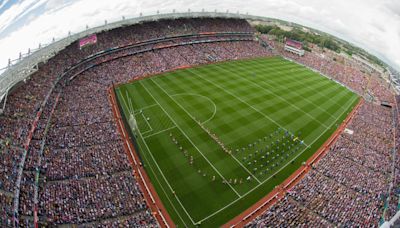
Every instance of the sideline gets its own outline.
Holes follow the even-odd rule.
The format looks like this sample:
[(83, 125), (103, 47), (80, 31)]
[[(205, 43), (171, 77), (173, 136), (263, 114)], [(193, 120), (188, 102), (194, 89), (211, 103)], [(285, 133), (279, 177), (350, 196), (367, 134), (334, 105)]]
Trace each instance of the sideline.
[(249, 208), (222, 226), (223, 228), (234, 227), (243, 227), (251, 221), (255, 219), (262, 214), (277, 202), (281, 199), (285, 197), (286, 193), (299, 182), (300, 182), (311, 169), (313, 165), (317, 163), (321, 159), (322, 159), (329, 150), (330, 146), (336, 142), (339, 136), (344, 130), (348, 123), (352, 120), (359, 108), (365, 101), (361, 98), (357, 104), (346, 118), (339, 127), (321, 147), (307, 160), (305, 164), (300, 167), (281, 184), (277, 186), (270, 193), (254, 204)]
[(171, 227), (175, 228), (176, 227), (156, 192), (154, 187), (151, 183), (149, 178), (146, 173), (134, 148), (131, 141), (129, 140), (129, 136), (122, 122), (122, 118), (119, 109), (117, 105), (115, 94), (113, 91), (114, 86), (110, 86), (108, 90), (109, 94), (109, 99), (111, 106), (119, 131), (124, 142), (124, 147), (129, 160), (133, 169), (133, 172), (135, 179), (138, 183), (142, 191), (147, 204), (153, 215), (161, 227)]

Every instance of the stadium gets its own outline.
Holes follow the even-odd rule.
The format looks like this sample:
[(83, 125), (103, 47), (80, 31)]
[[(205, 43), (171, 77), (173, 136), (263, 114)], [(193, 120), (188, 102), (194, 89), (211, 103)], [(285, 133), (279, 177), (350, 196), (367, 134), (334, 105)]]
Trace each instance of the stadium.
[(293, 38), (277, 39), (273, 35), (260, 32), (258, 24), (271, 22), (269, 18), (229, 12), (193, 12), (189, 10), (127, 19), (94, 27), (44, 46), (10, 64), (0, 76), (1, 113), (0, 118), (0, 227), (289, 227), (371, 227), (399, 225), (400, 192), (399, 115), (400, 98), (392, 81), (384, 77), (381, 70), (361, 57), (353, 58), (316, 45), (308, 45)]

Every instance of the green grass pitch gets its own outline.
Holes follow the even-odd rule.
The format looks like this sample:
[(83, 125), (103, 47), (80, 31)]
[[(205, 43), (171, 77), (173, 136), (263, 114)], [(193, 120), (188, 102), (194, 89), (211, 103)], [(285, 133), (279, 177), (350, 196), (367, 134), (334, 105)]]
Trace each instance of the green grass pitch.
[(214, 227), (224, 224), (259, 200), (289, 176), (321, 146), (339, 126), (359, 100), (358, 96), (346, 88), (302, 66), (279, 57), (224, 62), (169, 72), (116, 87), (117, 98), (128, 128), (132, 131), (144, 166), (163, 203), (174, 221), (179, 227), (200, 225), (206, 227)]

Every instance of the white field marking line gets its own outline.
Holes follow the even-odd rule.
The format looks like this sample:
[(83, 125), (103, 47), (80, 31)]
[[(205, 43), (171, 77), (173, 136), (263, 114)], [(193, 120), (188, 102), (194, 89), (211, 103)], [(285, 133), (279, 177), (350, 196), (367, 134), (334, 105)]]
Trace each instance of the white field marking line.
[[(289, 102), (284, 98), (278, 95), (272, 91), (268, 91), (269, 92), (276, 97), (280, 98), (283, 101), (295, 108), (301, 112), (302, 112), (308, 116), (312, 119), (316, 121), (326, 128), (328, 128), (329, 127), (315, 118), (308, 113), (304, 111), (300, 108), (294, 104), (293, 104)], [(265, 91), (267, 91), (266, 89), (257, 84), (250, 80), (246, 78), (236, 74), (236, 73), (216, 65), (219, 68), (227, 72), (233, 73), (234, 74), (248, 81)]]
[(127, 106), (127, 110), (130, 115), (132, 115), (132, 113), (127, 103), (126, 102), (126, 101), (122, 93), (121, 92), (121, 96), (123, 101), (125, 105), (126, 108)]
[[(293, 93), (302, 98), (310, 104), (311, 104), (318, 109), (325, 113), (329, 115), (330, 117), (335, 118), (332, 114), (321, 108), (313, 102), (311, 101), (307, 98), (302, 95), (294, 90), (290, 90), (288, 94)], [(266, 82), (262, 80), (260, 80), (263, 84), (270, 87), (268, 83), (264, 83)], [(273, 69), (276, 72), (280, 75), (284, 74)], [(275, 87), (284, 88), (284, 86), (279, 85)], [(272, 82), (269, 80), (267, 80), (276, 85), (280, 83)], [(248, 69), (241, 66), (238, 67), (241, 69)], [(270, 91), (273, 93), (275, 93), (272, 90)], [(225, 68), (221, 67), (219, 67), (223, 69)], [(274, 87), (276, 86), (272, 86)], [(265, 88), (264, 89), (265, 91)]]
[[(318, 82), (320, 81), (324, 83), (325, 84), (321, 84), (322, 87), (330, 84), (329, 81), (331, 80), (325, 80), (327, 78), (320, 76), (321, 79), (324, 79), (323, 81), (318, 78), (313, 76), (306, 78), (299, 77), (298, 75), (302, 75), (306, 73), (309, 73), (311, 71), (308, 69), (297, 69), (296, 67), (288, 68), (289, 69), (296, 69), (296, 73), (301, 73), (299, 74), (293, 75), (293, 79), (286, 77), (284, 77), (293, 81), (297, 80), (299, 83), (300, 81), (300, 85), (307, 87), (311, 87), (310, 84), (312, 83), (308, 83), (304, 81), (305, 78), (306, 79)], [(271, 70), (275, 72), (279, 75), (285, 75), (285, 73), (283, 72), (279, 72), (280, 68), (272, 67), (267, 69)], [(321, 92), (321, 91), (317, 89), (312, 87), (312, 91), (319, 94), (324, 97), (328, 99), (330, 99), (326, 94), (322, 93)], [(255, 71), (252, 69), (242, 64), (236, 64), (242, 69), (251, 70)], [(340, 109), (341, 109), (345, 108), (340, 104), (335, 101), (332, 101), (337, 105), (338, 105)], [(256, 63), (254, 65), (258, 67), (263, 68), (264, 66), (260, 64)], [(337, 90), (341, 88), (340, 86), (334, 86), (335, 90)], [(264, 72), (266, 71), (260, 70), (256, 70), (256, 72)], [(279, 84), (279, 82), (272, 82), (275, 84)], [(283, 71), (287, 71), (284, 67)], [(292, 91), (297, 94), (298, 94), (296, 91)], [(273, 80), (267, 80), (270, 82)], [(299, 80), (297, 79), (301, 79), (303, 80)]]
[[(313, 78), (309, 77), (305, 78), (301, 76), (309, 74), (309, 70), (303, 69), (299, 69), (294, 67), (286, 68), (288, 67), (281, 68), (283, 67), (276, 67), (272, 66), (267, 68), (269, 69), (267, 70), (274, 70), (274, 72), (276, 72), (280, 75), (284, 75), (284, 73), (288, 72), (292, 73), (296, 73), (295, 78), (291, 79), (292, 81), (300, 79), (305, 79), (309, 80), (311, 79), (315, 80), (320, 78)], [(237, 64), (237, 66), (239, 66), (244, 69), (249, 70), (256, 73), (265, 73), (265, 71), (263, 70), (265, 67), (265, 65), (263, 65), (255, 63), (254, 66), (258, 67), (260, 68), (252, 68), (242, 64)], [(284, 79), (288, 79), (288, 77), (284, 77)], [(219, 65), (217, 66), (222, 66), (220, 65)]]
[[(236, 162), (241, 166), (242, 166), (242, 168), (256, 180), (257, 180), (258, 183), (261, 183), (258, 178), (251, 173), (235, 156), (231, 154), (231, 158), (232, 156)], [(171, 95), (170, 95), (160, 86), (155, 82), (153, 80), (153, 82), (158, 85), (157, 86), (161, 88), (168, 96), (170, 96), (173, 101), (180, 106), (180, 108), (186, 112), (190, 117), (194, 121), (197, 123), (197, 122), (189, 112), (188, 113), (184, 107), (183, 107), (177, 102), (173, 99)]]
[[(218, 174), (223, 180), (225, 180), (233, 191), (240, 197), (240, 195), (226, 180), (224, 176), (219, 172), (207, 158), (198, 148), (186, 134), (179, 126), (171, 117), (159, 103), (149, 91), (148, 91), (146, 87), (142, 85), (145, 89), (159, 105), (163, 110), (166, 114), (176, 126), (188, 140), (193, 146), (203, 157), (209, 164)], [(154, 82), (152, 78), (150, 76), (150, 80), (154, 83), (159, 87), (161, 88), (158, 84)], [(175, 102), (172, 98), (171, 99)], [(167, 95), (169, 96), (168, 93)], [(140, 81), (139, 83), (141, 83)]]
[(209, 121), (214, 118), (215, 114), (216, 114), (217, 108), (216, 104), (209, 98), (205, 96), (200, 94), (190, 93), (180, 93), (178, 94), (170, 95), (171, 97), (183, 95), (189, 95), (202, 97), (208, 100), (213, 104), (214, 108), (214, 110), (212, 116), (206, 120), (201, 123), (203, 124)]
[[(269, 177), (261, 182), (260, 184), (256, 186), (252, 189), (244, 194), (239, 198), (233, 201), (222, 208), (206, 217), (199, 221), (197, 222), (200, 223), (215, 215), (216, 214), (225, 209), (236, 202), (250, 193), (256, 189), (270, 179), (275, 175), (278, 173), (304, 152), (305, 150), (316, 142), (321, 136), (325, 134), (325, 132), (329, 129), (325, 129), (310, 145), (310, 146), (306, 146), (302, 151), (289, 161), (283, 166), (273, 174)], [(336, 119), (331, 125), (332, 126), (347, 109), (345, 109)], [(353, 101), (357, 98), (356, 96), (354, 100), (353, 98), (350, 103), (347, 107), (348, 108), (350, 107)]]
[[(154, 104), (150, 105), (140, 108), (140, 110), (144, 110), (152, 107), (157, 106), (157, 104)], [(138, 112), (138, 110), (136, 110), (134, 114), (137, 114)]]
[[(303, 83), (301, 83), (299, 84), (303, 86), (305, 85), (309, 85), (313, 83), (313, 82), (317, 82), (321, 84), (322, 88), (323, 87), (329, 84), (329, 81), (322, 81), (317, 78), (303, 78), (299, 77)], [(243, 65), (240, 65), (238, 64), (242, 69), (251, 70), (254, 72), (259, 73), (265, 73), (265, 71), (258, 69), (251, 69), (247, 67), (243, 67)], [(308, 71), (304, 70), (300, 71), (298, 71), (299, 74), (297, 75), (306, 75), (306, 73), (310, 73)], [(272, 69), (276, 72), (278, 72), (278, 75), (285, 75), (283, 74), (285, 73), (274, 70), (276, 68), (270, 68)], [(294, 79), (291, 79), (292, 83), (288, 83), (291, 85), (295, 84), (293, 82), (299, 79), (295, 78), (292, 78)], [(326, 95), (324, 94), (313, 88), (312, 91), (318, 91), (317, 93), (318, 93), (326, 97)], [(338, 104), (335, 100), (334, 103), (338, 105), (340, 109), (343, 109), (342, 105)], [(304, 83), (304, 79), (310, 80), (310, 82), (308, 82)], [(272, 82), (275, 84), (279, 84), (281, 81), (277, 82)], [(259, 64), (255, 64), (256, 66), (260, 66)], [(307, 86), (305, 87), (309, 87), (311, 86)], [(267, 80), (270, 81), (272, 80)]]
[[(157, 180), (157, 181), (161, 187), (164, 193), (167, 197), (169, 201), (173, 207), (176, 213), (177, 213), (181, 220), (185, 225), (186, 227), (186, 224), (178, 212), (168, 195), (163, 186), (160, 182), (157, 176), (158, 176), (153, 169), (149, 162), (147, 161), (149, 164), (149, 166)], [(142, 139), (147, 149), (153, 160), (156, 164), (162, 175), (163, 175), (164, 179), (170, 188), (172, 189), (167, 180), (166, 180), (164, 175), (154, 158), (151, 152), (148, 147), (147, 143), (146, 142), (142, 136), (138, 127), (138, 132)], [(126, 107), (128, 107), (128, 111), (131, 115), (129, 108), (123, 95), (121, 93), (121, 96)], [(177, 196), (175, 194), (175, 196), (177, 200), (181, 205), (183, 207), (179, 200)], [(193, 221), (190, 216), (189, 217), (192, 221), (192, 222), (194, 225)], [(146, 156), (144, 156), (146, 160), (147, 160)], [(139, 147), (141, 147), (139, 143)]]
[[(323, 93), (322, 94), (319, 90), (312, 88), (312, 92), (313, 91), (328, 99), (330, 99), (330, 97), (329, 97)], [(336, 101), (332, 101), (338, 106), (339, 106), (339, 109), (344, 109), (344, 107)], [(277, 68), (272, 67), (271, 69), (278, 73), (279, 75), (283, 75), (283, 73), (278, 72), (277, 69), (280, 70)], [(302, 69), (298, 71), (300, 72), (309, 72), (310, 70), (306, 68), (307, 69)], [(301, 83), (301, 85), (306, 85), (306, 87), (310, 87), (310, 83)], [(264, 66), (257, 63), (255, 65), (259, 67), (264, 67)], [(317, 74), (321, 77), (326, 79), (327, 78), (323, 76), (319, 73)], [(241, 67), (247, 69), (251, 69), (247, 67), (243, 67), (243, 65), (240, 65)], [(294, 68), (288, 68), (291, 69), (296, 69), (296, 67), (292, 67)], [(339, 85), (337, 90), (340, 89), (341, 85), (340, 87)], [(327, 80), (326, 86), (328, 84), (329, 84)], [(312, 71), (310, 71), (313, 73), (316, 73)], [(336, 81), (335, 84), (337, 84)], [(324, 84), (323, 86), (325, 86)]]
[[(176, 208), (174, 204), (171, 200), (160, 181), (158, 178), (158, 176), (151, 165), (149, 165), (150, 168), (156, 179), (165, 195), (172, 206), (174, 210), (179, 217), (181, 221), (182, 221), (185, 226), (187, 226), (185, 222)], [(146, 155), (144, 153), (144, 158), (148, 164), (150, 164), (148, 160)], [(142, 147), (139, 143), (138, 145), (142, 150)], [(150, 195), (153, 200), (154, 201), (153, 197), (154, 196)], [(141, 172), (138, 173), (142, 176)], [(161, 217), (165, 220), (164, 216)], [(145, 182), (146, 187), (147, 189), (147, 185)], [(136, 165), (136, 161), (134, 159), (135, 163)], [(146, 142), (142, 139), (144, 142), (144, 143)], [(149, 153), (151, 154), (150, 150)]]
[[(283, 64), (276, 64), (270, 65), (272, 64), (267, 64), (268, 69), (271, 69), (285, 71), (291, 71), (296, 70), (296, 73), (300, 73), (308, 71), (306, 70), (308, 69), (301, 68), (297, 66), (289, 66), (289, 65), (285, 63)], [(257, 66), (261, 66), (264, 68), (267, 66), (263, 64), (258, 62), (253, 62), (250, 64), (253, 64)], [(244, 66), (248, 69), (255, 70), (253, 69), (247, 65), (243, 63), (238, 63), (235, 65)]]
[[(259, 113), (266, 118), (277, 125), (278, 126), (287, 131), (288, 131), (287, 129), (278, 123), (270, 117), (266, 115), (265, 114), (243, 100), (239, 97), (238, 97), (234, 94), (228, 91), (211, 81), (210, 81), (204, 77), (204, 78), (196, 72), (190, 70), (190, 69), (186, 69), (193, 74), (194, 74), (207, 81), (217, 87), (221, 89), (227, 93), (234, 97), (254, 110)], [(307, 145), (306, 143), (303, 144)]]
[(141, 114), (144, 120), (150, 129), (150, 131), (153, 131), (152, 127), (151, 127), (143, 113), (143, 111)]
[[(148, 130), (141, 133), (143, 134), (143, 135), (152, 131), (153, 130)], [(145, 138), (146, 138), (146, 137), (145, 136)]]
[[(165, 181), (169, 187), (172, 193), (174, 191), (172, 187), (166, 178), (163, 172), (159, 166), (147, 144), (145, 140), (141, 134), (140, 135), (140, 130), (138, 130), (139, 132), (139, 134), (143, 141), (152, 158), (158, 169), (162, 175)], [(194, 221), (185, 208), (181, 202), (179, 198), (175, 193), (174, 195), (175, 197), (178, 202), (181, 206), (182, 208), (190, 219), (193, 224), (195, 225)], [(160, 184), (161, 186), (161, 183)]]
[[(308, 85), (312, 84), (312, 82), (316, 82), (325, 83), (321, 85), (323, 86), (328, 85), (329, 81), (322, 77), (318, 77), (312, 76), (306, 77), (304, 76), (310, 75), (310, 70), (306, 69), (288, 68), (280, 68), (270, 67), (272, 68), (268, 68), (268, 70), (272, 70), (278, 74), (279, 76), (284, 75), (287, 73), (291, 73), (293, 75), (292, 78), (287, 77), (287, 76), (282, 78), (286, 80), (288, 79), (292, 81), (302, 81), (301, 85), (309, 84)], [(252, 69), (246, 66), (241, 65), (237, 65), (244, 69), (251, 70), (257, 73), (264, 73), (267, 71), (262, 70), (265, 66), (259, 64), (255, 64), (256, 67), (261, 67), (258, 69)], [(293, 73), (297, 73), (294, 76)], [(317, 89), (313, 89), (314, 92)]]
[[(313, 91), (328, 99), (331, 99), (325, 94), (320, 92), (318, 89), (312, 88), (312, 92)], [(304, 73), (310, 72), (310, 70), (306, 68), (304, 69), (302, 69), (296, 70), (296, 73), (301, 73), (301, 75)], [(276, 72), (280, 75), (284, 75), (284, 73), (279, 71), (280, 68), (276, 67), (269, 68)], [(248, 67), (242, 64), (238, 64), (240, 67), (249, 70), (255, 70)], [(338, 101), (333, 101), (335, 104), (339, 106), (339, 109), (344, 109), (344, 107), (340, 104), (336, 102)], [(310, 83), (305, 82), (302, 80), (303, 84), (302, 82), (301, 85), (306, 85), (306, 87), (310, 87)], [(263, 65), (256, 63), (254, 64), (259, 67), (264, 67)], [(325, 84), (321, 85), (323, 86), (328, 85), (330, 80), (327, 80)], [(320, 74), (318, 72), (318, 75), (322, 78), (326, 79), (326, 77), (324, 77)], [(291, 68), (286, 68), (289, 69), (297, 69), (297, 67), (293, 67)], [(303, 78), (299, 77), (296, 75), (297, 78), (294, 78), (297, 80), (298, 78), (302, 79)], [(340, 86), (339, 85), (337, 89), (339, 89), (342, 87)], [(256, 72), (261, 72), (259, 71), (261, 70), (256, 70)], [(285, 67), (283, 70), (287, 71), (286, 70)], [(310, 77), (306, 79), (312, 79)], [(260, 71), (262, 72), (264, 72), (264, 71)], [(314, 73), (316, 72), (311, 72)]]
[[(298, 79), (294, 78), (292, 79), (288, 79), (292, 82), (285, 83), (288, 85), (288, 88), (294, 85), (297, 83), (303, 87), (309, 88), (311, 86), (304, 86), (307, 85), (313, 84), (317, 83), (319, 87), (325, 87), (329, 85), (329, 82), (327, 81), (322, 81), (317, 78), (311, 78), (306, 80), (308, 81), (305, 81), (305, 78), (301, 79), (302, 78)], [(287, 79), (282, 80), (278, 81), (275, 81), (266, 79), (265, 81), (266, 83), (270, 82), (274, 84), (279, 84), (283, 82), (289, 80)], [(318, 89), (312, 88), (311, 87), (310, 91), (323, 95), (326, 97), (326, 95), (321, 93), (321, 92), (314, 92)], [(284, 73), (278, 73), (279, 77), (280, 76), (284, 75)], [(306, 76), (305, 75), (307, 74), (300, 73), (300, 75)], [(265, 71), (256, 71), (258, 72), (265, 73)], [(340, 109), (344, 109), (343, 108), (340, 104)], [(335, 90), (341, 89), (339, 88), (335, 88), (334, 86)], [(336, 103), (339, 107), (339, 105), (335, 100), (335, 105)], [(299, 83), (299, 80), (303, 81), (301, 82), (303, 83)]]
[[(134, 116), (136, 122), (135, 112), (133, 106), (131, 96), (130, 98), (129, 93), (127, 89), (126, 91), (126, 95), (128, 99), (129, 106), (128, 108), (130, 115)], [(146, 118), (142, 112), (141, 114), (144, 120), (150, 129), (149, 131), (153, 131), (152, 127), (150, 125), (146, 119)], [(126, 105), (126, 102), (125, 103)]]
[(162, 130), (148, 135), (144, 136), (144, 138), (149, 138), (150, 137), (161, 133), (172, 129), (177, 127), (175, 126), (165, 129)]
[[(271, 70), (272, 69), (273, 71), (278, 73), (278, 75), (286, 75), (283, 73), (285, 72), (289, 72), (293, 73), (293, 70), (295, 70), (294, 74), (295, 73), (299, 73), (294, 76), (295, 78), (292, 80), (303, 79), (302, 81), (303, 82), (304, 82), (304, 79), (311, 80), (318, 79), (320, 78), (310, 78), (312, 77), (302, 78), (301, 74), (302, 75), (306, 75), (305, 74), (310, 72), (310, 70), (308, 69), (299, 68), (295, 66), (296, 67), (275, 67), (275, 65), (273, 66), (268, 68), (268, 70)], [(258, 73), (266, 71), (260, 70), (266, 66), (258, 63), (255, 63), (254, 65), (260, 68), (260, 69), (254, 69), (251, 68), (241, 63), (236, 64), (242, 68), (242, 69), (251, 70)], [(327, 80), (326, 83), (322, 86), (324, 86), (330, 83)], [(310, 84), (310, 83), (301, 83), (301, 85)], [(285, 65), (286, 64), (282, 65), (279, 66), (287, 66), (287, 64)], [(313, 91), (316, 91), (316, 89), (313, 89)], [(341, 107), (342, 107), (339, 103), (338, 105)], [(280, 72), (283, 71), (285, 71), (284, 72)], [(287, 71), (290, 70), (292, 71)]]
[(310, 67), (294, 59), (289, 58), (285, 57), (282, 56), (282, 59), (286, 60), (286, 61), (300, 65), (322, 76), (331, 80), (337, 84), (338, 84), (343, 87), (346, 87), (347, 89), (361, 97), (363, 97), (363, 95), (349, 87), (342, 82), (338, 79), (329, 75), (324, 74), (321, 70)]
[[(276, 65), (278, 64), (270, 65), (268, 63), (268, 69), (278, 70), (285, 71), (289, 71), (289, 70), (293, 72), (293, 70), (296, 70), (296, 73), (303, 73), (308, 72), (307, 69), (300, 68), (296, 66), (289, 66), (285, 63), (283, 64)], [(257, 72), (261, 71), (259, 69), (255, 69), (248, 67), (249, 66), (243, 63), (238, 63), (235, 65), (244, 66), (245, 69), (252, 70), (256, 70), (256, 72)], [(251, 63), (259, 67), (260, 66), (262, 66), (262, 68), (265, 68), (266, 66), (260, 63), (257, 62), (253, 63), (253, 62)], [(220, 64), (218, 65), (222, 65), (224, 64)]]
[(130, 99), (128, 94), (128, 90), (125, 91), (126, 95), (126, 96), (128, 100), (129, 104), (127, 104), (125, 98), (124, 98), (122, 94), (122, 96), (124, 100), (124, 102), (127, 108), (130, 115), (133, 115), (134, 111), (135, 110), (131, 109), (131, 104)]

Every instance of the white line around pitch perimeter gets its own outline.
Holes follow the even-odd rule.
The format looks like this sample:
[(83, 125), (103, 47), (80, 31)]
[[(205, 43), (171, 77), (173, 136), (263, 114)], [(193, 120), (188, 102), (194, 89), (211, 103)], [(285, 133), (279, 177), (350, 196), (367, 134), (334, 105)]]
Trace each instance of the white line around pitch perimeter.
[[(169, 187), (171, 191), (172, 194), (174, 191), (172, 187), (166, 178), (163, 172), (159, 166), (157, 162), (153, 156), (153, 155), (146, 142), (142, 135), (141, 136), (140, 132), (139, 130), (139, 134), (146, 147), (149, 152), (149, 153), (152, 158), (158, 169), (162, 175), (165, 181)], [(179, 198), (175, 193), (174, 195), (175, 197), (178, 202), (189, 218), (194, 225), (196, 224), (181, 202)]]
[[(163, 186), (159, 180), (155, 172), (149, 162), (147, 161), (149, 163), (149, 166), (153, 173), (157, 181), (160, 185), (169, 202), (170, 202), (174, 209), (177, 214), (183, 223), (187, 226), (185, 222), (180, 215), (178, 211), (175, 207), (174, 204), (169, 197), (168, 193), (165, 190)], [(140, 132), (140, 129), (138, 128), (137, 127), (139, 135), (144, 143), (149, 153), (159, 170), (168, 186), (172, 192), (173, 190), (169, 183), (165, 177), (162, 171), (155, 160), (146, 142)], [(123, 95), (121, 93), (121, 96), (125, 105), (126, 106), (124, 107), (129, 107)], [(177, 200), (185, 211), (187, 210), (182, 206), (182, 205), (179, 200), (179, 199), (175, 194), (175, 196)], [(189, 217), (194, 225), (195, 225), (192, 218), (189, 215)], [(128, 111), (131, 115), (129, 108), (128, 108)], [(145, 159), (148, 160), (147, 159), (144, 153), (144, 155)], [(141, 147), (139, 143), (139, 147)]]

